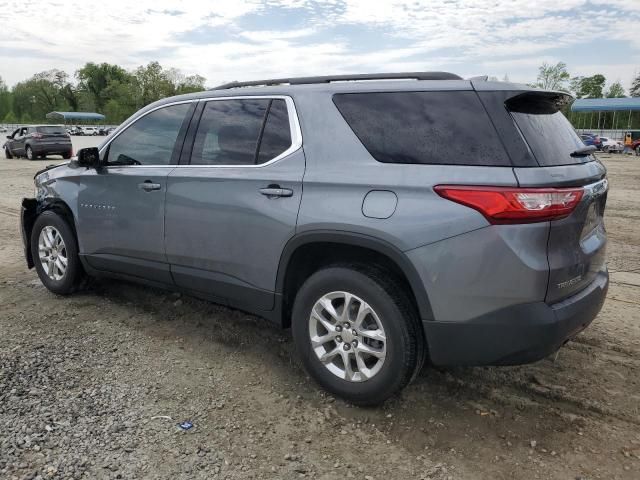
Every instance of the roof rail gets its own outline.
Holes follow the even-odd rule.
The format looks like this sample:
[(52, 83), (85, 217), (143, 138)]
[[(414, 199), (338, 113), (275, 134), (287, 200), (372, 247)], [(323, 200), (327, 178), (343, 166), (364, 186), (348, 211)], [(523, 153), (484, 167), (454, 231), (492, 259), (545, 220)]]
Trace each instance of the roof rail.
[(266, 86), (282, 84), (296, 85), (307, 84), (314, 84), (347, 81), (378, 80), (406, 79), (425, 80), (463, 80), (460, 76), (447, 72), (407, 72), (403, 73), (356, 74), (348, 75), (317, 76), (311, 77), (299, 77), (238, 82), (237, 81), (231, 82), (212, 88), (211, 90), (219, 90), (242, 87), (257, 86)]

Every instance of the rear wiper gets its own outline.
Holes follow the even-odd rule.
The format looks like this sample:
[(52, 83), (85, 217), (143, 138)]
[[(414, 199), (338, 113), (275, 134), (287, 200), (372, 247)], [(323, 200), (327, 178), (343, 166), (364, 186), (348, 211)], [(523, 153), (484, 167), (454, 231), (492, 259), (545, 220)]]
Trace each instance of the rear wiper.
[(572, 157), (580, 157), (587, 156), (595, 152), (597, 149), (595, 146), (591, 145), (592, 146), (587, 146), (580, 148), (576, 150), (569, 155)]

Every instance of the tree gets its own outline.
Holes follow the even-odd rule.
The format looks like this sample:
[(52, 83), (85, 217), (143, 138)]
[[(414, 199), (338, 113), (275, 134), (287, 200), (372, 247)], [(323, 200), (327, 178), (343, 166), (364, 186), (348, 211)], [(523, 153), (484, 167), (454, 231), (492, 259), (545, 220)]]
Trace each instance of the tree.
[(206, 80), (205, 78), (199, 75), (194, 75), (186, 76), (179, 70), (175, 68), (171, 68), (166, 71), (168, 80), (174, 85), (174, 94), (178, 95), (179, 94), (191, 93), (205, 90), (204, 84)]
[(146, 66), (141, 66), (136, 69), (133, 74), (137, 88), (138, 93), (137, 98), (140, 103), (138, 107), (142, 107), (160, 99), (174, 94), (175, 90), (174, 85), (169, 78), (168, 74), (157, 61), (153, 61)]
[(130, 74), (120, 66), (105, 63), (97, 64), (90, 62), (76, 72), (76, 76), (79, 81), (78, 88), (88, 94), (92, 98), (96, 111), (102, 111), (105, 105), (110, 99), (105, 93), (112, 82), (125, 82), (130, 81)]
[(626, 96), (625, 91), (620, 81), (615, 81), (617, 82), (612, 83), (609, 88), (605, 94), (606, 99), (607, 98), (622, 98)]
[(10, 111), (4, 116), (3, 123), (10, 124), (18, 123), (17, 122), (17, 118), (13, 112), (14, 111)]
[(0, 119), (4, 118), (11, 112), (12, 108), (12, 96), (10, 91), (5, 83), (0, 76)]
[(633, 97), (640, 97), (640, 75), (639, 73), (633, 81), (630, 91), (630, 95)]
[(539, 72), (537, 77), (537, 81), (533, 84), (531, 86), (549, 90), (567, 91), (567, 85), (570, 79), (570, 75), (564, 62), (559, 62), (553, 66), (544, 62), (539, 68)]
[(597, 74), (587, 77), (574, 77), (571, 81), (571, 88), (575, 93), (576, 98), (602, 98), (606, 79), (602, 74)]

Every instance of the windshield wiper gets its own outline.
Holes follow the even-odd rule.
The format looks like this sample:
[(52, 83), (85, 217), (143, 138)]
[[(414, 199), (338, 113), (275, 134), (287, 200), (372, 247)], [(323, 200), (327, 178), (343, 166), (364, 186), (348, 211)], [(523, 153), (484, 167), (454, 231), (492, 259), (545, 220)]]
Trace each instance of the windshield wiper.
[(595, 146), (591, 145), (592, 146), (587, 146), (580, 148), (576, 150), (569, 155), (572, 157), (582, 157), (587, 156), (595, 152), (597, 149)]

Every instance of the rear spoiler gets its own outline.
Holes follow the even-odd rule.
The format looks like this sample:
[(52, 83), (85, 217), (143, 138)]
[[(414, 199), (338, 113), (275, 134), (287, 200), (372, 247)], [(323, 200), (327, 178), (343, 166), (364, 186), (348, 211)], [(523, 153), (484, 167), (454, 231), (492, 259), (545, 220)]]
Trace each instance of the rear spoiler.
[(573, 103), (574, 99), (571, 95), (563, 92), (539, 91), (534, 90), (518, 94), (506, 100), (505, 105), (509, 111), (521, 113), (540, 114), (552, 114)]

